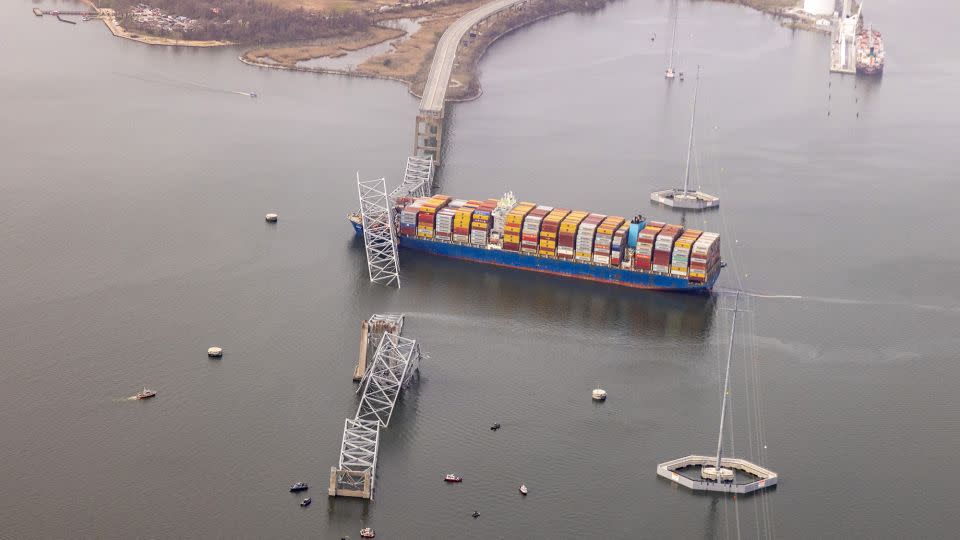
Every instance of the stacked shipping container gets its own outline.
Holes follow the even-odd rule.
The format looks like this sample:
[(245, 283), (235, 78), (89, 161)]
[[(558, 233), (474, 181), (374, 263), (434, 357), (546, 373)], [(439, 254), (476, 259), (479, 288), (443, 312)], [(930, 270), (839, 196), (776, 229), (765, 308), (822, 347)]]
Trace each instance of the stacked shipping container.
[(559, 230), (556, 252), (558, 258), (573, 260), (575, 253), (575, 246), (578, 229), (583, 220), (588, 216), (588, 212), (580, 211), (573, 211), (565, 218), (561, 222)]
[(504, 228), (502, 247), (504, 250), (515, 251), (520, 251), (521, 231), (525, 217), (535, 206), (533, 203), (519, 202), (507, 215)]
[(681, 234), (684, 228), (677, 225), (668, 224), (663, 227), (657, 236), (654, 248), (653, 259), (651, 268), (654, 273), (669, 274), (673, 244)]
[(693, 245), (690, 256), (689, 271), (689, 281), (702, 282), (706, 281), (708, 276), (715, 272), (720, 263), (720, 247), (719, 234), (705, 231)]
[(652, 264), (654, 245), (657, 236), (665, 224), (661, 222), (648, 222), (644, 228), (638, 234), (637, 245), (633, 259), (633, 268), (639, 270), (650, 271)]
[(496, 199), (488, 199), (479, 205), (477, 209), (473, 212), (470, 225), (470, 244), (480, 247), (487, 247), (489, 240), (489, 235), (492, 224), (492, 213), (498, 202)]
[(539, 239), (538, 254), (542, 256), (552, 257), (556, 257), (557, 251), (557, 238), (561, 222), (570, 212), (570, 210), (564, 209), (553, 209), (543, 220)]
[(417, 236), (423, 238), (434, 238), (434, 226), (436, 213), (450, 202), (450, 197), (442, 195), (436, 195), (426, 200), (422, 205), (418, 215), (417, 228)]
[(687, 229), (674, 244), (671, 262), (670, 274), (680, 277), (686, 278), (688, 275), (688, 269), (690, 254), (693, 245), (700, 236), (703, 231)]
[(542, 206), (537, 206), (527, 214), (524, 220), (521, 237), (521, 252), (536, 255), (538, 251), (540, 231), (543, 220), (553, 209), (552, 207)]
[(611, 245), (610, 266), (621, 266), (623, 259), (623, 253), (627, 246), (627, 234), (629, 230), (629, 223), (623, 223), (614, 234)]
[(611, 249), (613, 241), (613, 237), (617, 230), (624, 222), (624, 218), (617, 216), (609, 216), (602, 221), (597, 229), (593, 252), (593, 262), (598, 264), (609, 265), (611, 258)]
[(582, 222), (576, 236), (575, 255), (575, 260), (583, 262), (590, 262), (592, 259), (592, 253), (594, 240), (597, 228), (600, 224), (607, 216), (600, 214), (589, 214)]
[(455, 200), (443, 195), (416, 199), (400, 211), (400, 234), (482, 247), (499, 244), (502, 249), (522, 253), (650, 272), (667, 275), (699, 283), (711, 280), (720, 267), (719, 235), (657, 222), (627, 222), (621, 217), (560, 209), (523, 202), (516, 205), (506, 216), (502, 242), (490, 236), (498, 200), (475, 201)]

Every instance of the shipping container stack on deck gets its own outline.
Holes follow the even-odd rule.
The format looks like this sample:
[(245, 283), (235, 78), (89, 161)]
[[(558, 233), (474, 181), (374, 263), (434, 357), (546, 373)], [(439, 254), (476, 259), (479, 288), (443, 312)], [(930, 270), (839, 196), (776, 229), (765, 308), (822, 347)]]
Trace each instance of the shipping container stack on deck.
[(536, 255), (538, 251), (540, 231), (543, 220), (554, 208), (540, 205), (531, 210), (524, 219), (521, 236), (521, 252), (532, 255)]
[(607, 216), (602, 214), (589, 214), (582, 222), (576, 236), (575, 255), (575, 260), (583, 262), (592, 262), (593, 246), (597, 228), (600, 224)]
[(475, 246), (480, 247), (486, 247), (489, 241), (489, 237), (492, 224), (492, 213), (498, 202), (496, 199), (488, 199), (479, 205), (477, 209), (473, 212), (470, 225), (470, 243)]
[(535, 203), (521, 202), (507, 214), (504, 228), (502, 244), (502, 249), (510, 251), (520, 251), (521, 231), (525, 217), (535, 207)]
[(623, 259), (623, 254), (627, 244), (627, 236), (630, 224), (628, 223), (623, 223), (615, 232), (612, 239), (611, 246), (610, 265), (617, 267), (621, 266)]
[(661, 231), (665, 224), (662, 222), (648, 222), (644, 228), (638, 233), (637, 244), (633, 264), (633, 268), (638, 270), (651, 271), (654, 250), (654, 246), (657, 236)]
[(417, 234), (418, 216), (421, 206), (427, 199), (420, 199), (408, 205), (402, 210), (400, 220), (400, 234), (408, 236), (416, 236)]
[[(708, 291), (717, 279), (721, 267), (719, 235), (656, 221), (644, 222), (641, 215), (628, 222), (622, 217), (559, 209), (527, 202), (515, 203), (515, 199), (465, 200), (436, 195), (412, 200), (399, 211), (399, 230), (402, 245), (412, 249), (470, 260), (644, 288)], [(498, 212), (504, 212), (507, 207), (512, 208), (502, 215), (503, 230), (497, 232), (494, 225)], [(567, 262), (548, 262), (546, 258), (556, 258)], [(542, 257), (539, 262), (530, 260), (529, 255)], [(611, 271), (611, 269), (636, 270), (632, 272)], [(495, 252), (499, 248), (515, 254)], [(574, 260), (581, 264), (570, 264)]]
[(661, 230), (656, 239), (654, 249), (653, 260), (651, 268), (654, 273), (669, 274), (673, 246), (677, 238), (681, 235), (683, 228), (677, 225), (667, 224)]
[(579, 227), (589, 213), (584, 211), (573, 211), (562, 220), (560, 225), (556, 250), (557, 257), (562, 259), (573, 260), (575, 255), (576, 239)]
[(436, 213), (448, 204), (450, 197), (442, 195), (435, 195), (424, 202), (418, 215), (417, 232), (417, 237), (431, 239), (434, 237), (434, 229)]
[(455, 215), (457, 208), (462, 204), (462, 200), (452, 200), (447, 206), (437, 211), (435, 219), (434, 230), (434, 238), (445, 241), (451, 241), (452, 237), (453, 219)]
[(597, 264), (609, 265), (611, 260), (611, 254), (613, 241), (613, 237), (617, 230), (625, 221), (624, 217), (614, 216), (609, 216), (602, 221), (598, 227), (594, 243), (593, 262)]
[(557, 238), (561, 222), (570, 212), (570, 210), (564, 209), (553, 209), (543, 220), (539, 237), (538, 252), (539, 255), (553, 258), (556, 257), (557, 247)]
[(689, 280), (693, 282), (705, 282), (710, 275), (717, 271), (720, 264), (720, 245), (719, 234), (705, 231), (693, 245), (690, 256), (689, 271)]
[(671, 263), (670, 274), (678, 277), (687, 278), (691, 250), (693, 245), (703, 232), (699, 230), (686, 229), (674, 245)]
[(470, 236), (470, 224), (473, 212), (479, 205), (481, 201), (468, 200), (456, 210), (453, 221), (453, 228), (452, 241), (459, 243), (468, 243)]

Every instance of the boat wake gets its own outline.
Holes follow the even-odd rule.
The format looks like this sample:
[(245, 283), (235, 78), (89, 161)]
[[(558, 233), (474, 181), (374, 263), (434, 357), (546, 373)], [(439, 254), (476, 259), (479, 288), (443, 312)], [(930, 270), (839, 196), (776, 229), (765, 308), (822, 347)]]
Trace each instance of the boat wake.
[(154, 77), (125, 73), (115, 72), (115, 74), (125, 77), (149, 83), (188, 89), (199, 89), (211, 92), (239, 95), (252, 98), (257, 97), (257, 93), (214, 87), (196, 82), (183, 80), (171, 77), (161, 75)]
[[(772, 294), (763, 294), (746, 291), (741, 291), (741, 294), (755, 298), (766, 299), (776, 299), (799, 300), (810, 302), (815, 302), (828, 304), (872, 306), (883, 307), (903, 308), (921, 311), (928, 311), (944, 313), (960, 313), (960, 307), (954, 307), (938, 305), (909, 303), (903, 302), (888, 302), (864, 300), (833, 297), (827, 297), (792, 295)], [(730, 294), (734, 294), (738, 291), (731, 289), (718, 289), (718, 292)]]

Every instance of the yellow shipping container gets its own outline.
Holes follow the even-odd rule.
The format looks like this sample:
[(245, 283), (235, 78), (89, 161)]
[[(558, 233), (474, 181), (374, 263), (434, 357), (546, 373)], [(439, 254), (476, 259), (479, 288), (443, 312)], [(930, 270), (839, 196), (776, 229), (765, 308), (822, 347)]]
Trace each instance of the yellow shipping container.
[(575, 233), (580, 223), (589, 213), (582, 211), (573, 211), (566, 218), (562, 220), (559, 231)]
[(609, 216), (597, 227), (597, 233), (612, 236), (624, 221), (624, 218), (617, 216)]

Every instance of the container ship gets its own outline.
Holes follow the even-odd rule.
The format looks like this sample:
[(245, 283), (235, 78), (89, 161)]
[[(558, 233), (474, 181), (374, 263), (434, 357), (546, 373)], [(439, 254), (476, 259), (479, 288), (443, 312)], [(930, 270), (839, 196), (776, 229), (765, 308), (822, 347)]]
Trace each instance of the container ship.
[(883, 71), (885, 60), (885, 55), (883, 42), (881, 33), (871, 28), (863, 29), (857, 34), (855, 41), (856, 59), (856, 71), (859, 74), (872, 75), (881, 75)]
[[(475, 262), (638, 288), (691, 292), (709, 292), (715, 283), (723, 266), (720, 256), (720, 239), (718, 234), (645, 219), (639, 215), (632, 218), (573, 210), (517, 201), (510, 192), (499, 199), (474, 200), (454, 199), (444, 194), (398, 201), (399, 248)], [(356, 229), (362, 230), (351, 216), (351, 222)]]

